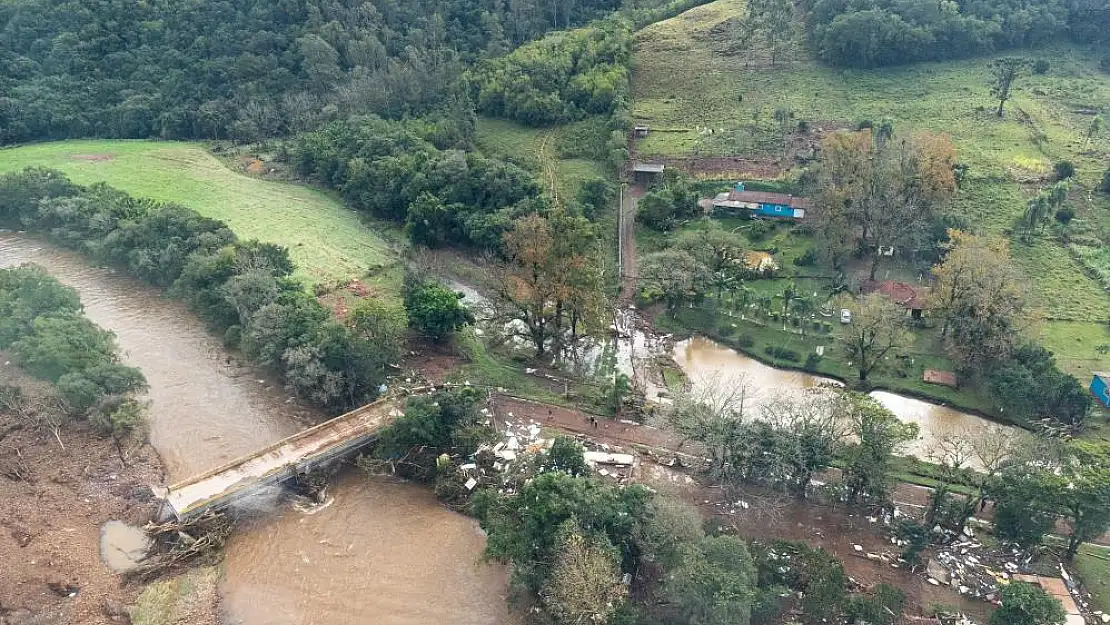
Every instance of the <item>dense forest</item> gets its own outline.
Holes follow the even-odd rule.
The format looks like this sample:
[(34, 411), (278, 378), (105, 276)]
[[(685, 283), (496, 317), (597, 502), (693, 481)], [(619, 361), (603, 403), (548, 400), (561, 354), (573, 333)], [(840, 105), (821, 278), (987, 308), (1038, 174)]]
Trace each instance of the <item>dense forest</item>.
[(920, 61), (949, 59), (1070, 39), (1078, 42), (1091, 43), (1108, 42), (1108, 34), (1105, 25), (1110, 24), (1110, 0), (972, 0), (929, 2), (908, 2), (904, 0), (804, 0), (811, 44), (821, 59), (831, 64), (855, 67), (875, 67)]
[(188, 2), (120, 0), (17, 0), (0, 3), (0, 143), (83, 136), (258, 139), (315, 127), (325, 120), (367, 111), (391, 117), (426, 111), (451, 98), (458, 76), (469, 63), (504, 53), (551, 30), (583, 24), (619, 7), (621, 0), (481, 1), (383, 0), (259, 0)]
[(514, 218), (541, 210), (549, 205), (534, 175), (512, 164), (457, 149), (441, 150), (419, 136), (406, 124), (373, 118), (333, 122), (321, 130), (300, 136), (288, 150), (299, 174), (320, 184), (340, 190), (349, 207), (373, 216), (405, 224), (412, 241), (428, 246), (461, 245), (492, 251), (500, 251), (502, 235)]

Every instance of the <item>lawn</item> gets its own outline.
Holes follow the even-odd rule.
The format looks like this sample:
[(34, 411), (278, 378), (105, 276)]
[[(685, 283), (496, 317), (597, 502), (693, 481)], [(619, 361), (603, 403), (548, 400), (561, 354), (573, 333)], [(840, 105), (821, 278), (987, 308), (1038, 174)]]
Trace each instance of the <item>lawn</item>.
[[(872, 70), (838, 69), (817, 64), (798, 44), (790, 60), (772, 68), (765, 62), (729, 52), (746, 0), (717, 0), (637, 32), (632, 79), (635, 123), (650, 125), (652, 133), (637, 144), (640, 154), (671, 156), (745, 156), (777, 161), (788, 180), (799, 174), (792, 159), (783, 158), (781, 134), (776, 135), (773, 110), (786, 107), (811, 129), (794, 140), (817, 144), (819, 129), (853, 128), (866, 120), (893, 119), (896, 132), (928, 131), (949, 133), (957, 145), (958, 159), (971, 169), (952, 209), (978, 231), (1010, 238), (1012, 254), (1037, 317), (1042, 320), (1033, 331), (1058, 356), (1061, 366), (1085, 382), (1091, 369), (1110, 367), (1110, 356), (1095, 348), (1110, 344), (1110, 279), (1110, 256), (1104, 251), (1109, 240), (1110, 200), (1090, 193), (1110, 161), (1110, 130), (1088, 140), (1086, 134), (1095, 115), (1110, 109), (1110, 75), (1098, 71), (1099, 52), (1078, 46), (1046, 47), (1025, 55), (1050, 61), (1047, 74), (1023, 77), (1003, 119), (996, 118), (986, 82), (991, 57)], [(1054, 234), (1055, 225), (1029, 243), (1014, 236), (1014, 226), (1032, 195), (1045, 184), (1056, 161), (1073, 161), (1079, 173), (1070, 201), (1077, 214), (1074, 231), (1084, 243), (1065, 245)]]
[[(149, 141), (66, 141), (0, 149), (0, 173), (33, 165), (59, 169), (81, 184), (104, 182), (135, 195), (184, 204), (204, 215), (223, 220), (240, 238), (251, 238), (286, 246), (297, 267), (297, 277), (307, 284), (333, 284), (376, 273), (396, 262), (396, 256), (384, 238), (361, 222), (359, 216), (328, 194), (299, 185), (257, 179), (232, 171), (199, 144)], [(391, 286), (397, 280), (382, 278)], [(378, 282), (372, 275), (371, 284)]]
[(1091, 595), (1094, 609), (1110, 613), (1110, 549), (1085, 544), (1080, 550), (1074, 562), (1075, 567)]

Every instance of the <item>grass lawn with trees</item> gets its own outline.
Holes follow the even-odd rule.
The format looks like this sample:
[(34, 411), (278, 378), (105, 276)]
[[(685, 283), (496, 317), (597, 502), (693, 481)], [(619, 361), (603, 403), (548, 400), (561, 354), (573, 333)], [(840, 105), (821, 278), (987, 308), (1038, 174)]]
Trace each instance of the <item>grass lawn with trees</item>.
[(0, 173), (20, 170), (31, 165), (62, 170), (77, 184), (104, 182), (135, 196), (182, 204), (208, 217), (222, 220), (242, 239), (253, 238), (287, 247), (296, 268), (295, 276), (307, 284), (322, 283), (327, 285), (375, 274), (392, 290), (399, 290), (399, 271), (378, 271), (395, 265), (395, 255), (384, 238), (361, 222), (359, 215), (325, 192), (293, 184), (261, 180), (231, 171), (199, 143), (83, 140), (36, 144), (0, 150)]
[[(799, 121), (806, 121), (812, 141), (818, 141), (815, 129), (855, 128), (861, 123), (892, 119), (896, 133), (924, 130), (951, 134), (959, 162), (970, 168), (951, 209), (977, 231), (1011, 238), (1011, 251), (1036, 314), (1044, 320), (1035, 326), (1042, 343), (1056, 354), (1060, 367), (1087, 382), (1090, 370), (1107, 366), (1108, 356), (1097, 348), (1110, 344), (1110, 298), (1105, 277), (1110, 258), (1102, 252), (1110, 219), (1110, 197), (1090, 192), (1101, 180), (1110, 152), (1110, 133), (1105, 128), (1088, 138), (1095, 114), (1105, 114), (1110, 97), (1110, 74), (1099, 72), (1099, 53), (1094, 48), (1062, 44), (1019, 54), (1048, 61), (1048, 72), (1021, 76), (1002, 120), (993, 113), (998, 104), (988, 89), (989, 64), (996, 56), (868, 70), (830, 67), (810, 59), (798, 41), (774, 68), (754, 55), (735, 51), (736, 32), (746, 12), (744, 0), (717, 0), (637, 32), (632, 79), (634, 120), (652, 127), (652, 134), (637, 144), (640, 156), (705, 157), (738, 155), (770, 161), (792, 178), (793, 155), (785, 155), (783, 127), (774, 118), (775, 109), (785, 109), (795, 114), (785, 132), (792, 132)], [(1071, 161), (1077, 169), (1069, 200), (1082, 234), (1068, 239), (1059, 236), (1057, 223), (1025, 242), (1015, 228), (1031, 197), (1050, 179), (1055, 162)]]
[(581, 124), (573, 124), (548, 128), (532, 128), (507, 120), (479, 117), (476, 126), (478, 146), (488, 155), (501, 157), (542, 175), (545, 184), (550, 186), (554, 180), (554, 188), (559, 198), (573, 199), (586, 181), (593, 178), (608, 177), (605, 167), (595, 160), (567, 155), (567, 141)]

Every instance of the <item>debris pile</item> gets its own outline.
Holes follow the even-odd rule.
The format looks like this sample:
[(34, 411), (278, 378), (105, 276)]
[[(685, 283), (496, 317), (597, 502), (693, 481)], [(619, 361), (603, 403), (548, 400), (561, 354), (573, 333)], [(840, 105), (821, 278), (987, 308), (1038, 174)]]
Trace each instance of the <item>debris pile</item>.
[[(532, 474), (533, 462), (539, 455), (548, 451), (554, 443), (554, 437), (546, 436), (540, 423), (534, 420), (518, 420), (511, 412), (506, 415), (504, 427), (499, 433), (499, 440), (495, 443), (482, 445), (474, 455), (457, 468), (467, 478), (464, 485), (469, 492), (482, 483), (501, 482), (503, 490), (513, 490), (518, 479), (525, 479)], [(619, 447), (596, 442), (582, 435), (574, 435), (574, 439), (584, 447), (584, 461), (600, 476), (612, 479), (622, 484), (631, 480), (637, 463), (635, 456)], [(492, 422), (492, 412), (487, 407), (480, 412), (486, 419), (483, 424), (489, 426)]]

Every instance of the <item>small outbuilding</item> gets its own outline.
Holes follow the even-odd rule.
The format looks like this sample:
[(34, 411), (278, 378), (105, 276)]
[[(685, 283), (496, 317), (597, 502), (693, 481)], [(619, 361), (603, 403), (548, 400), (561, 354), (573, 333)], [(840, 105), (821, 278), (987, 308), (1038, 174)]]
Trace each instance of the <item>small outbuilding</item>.
[(712, 201), (713, 213), (718, 216), (747, 216), (757, 218), (796, 220), (804, 218), (806, 210), (812, 205), (808, 199), (787, 194), (746, 190), (744, 183), (740, 182), (730, 192), (718, 194)]
[(646, 125), (636, 125), (633, 130), (635, 138), (644, 138), (648, 136), (650, 132), (650, 128)]
[(865, 294), (877, 292), (882, 294), (895, 303), (905, 308), (914, 319), (920, 319), (927, 305), (928, 288), (920, 287), (897, 281), (868, 281), (861, 284), (861, 291)]
[(656, 181), (662, 176), (665, 168), (664, 164), (658, 163), (649, 163), (637, 162), (633, 164), (632, 170), (634, 182), (638, 184), (646, 185)]
[(1102, 372), (1095, 372), (1089, 387), (1092, 393), (1103, 408), (1110, 408), (1110, 373)]

